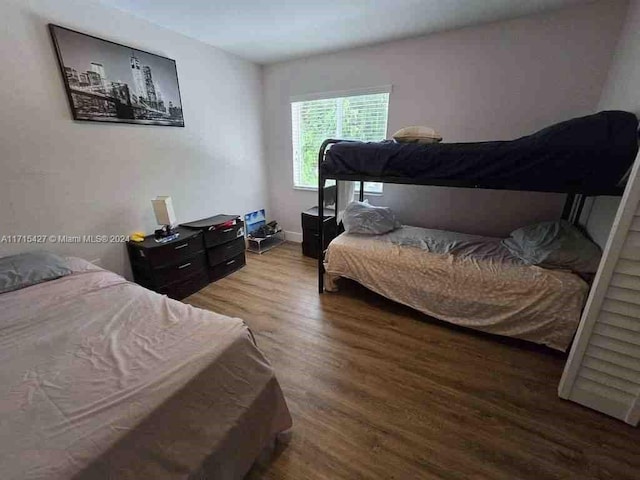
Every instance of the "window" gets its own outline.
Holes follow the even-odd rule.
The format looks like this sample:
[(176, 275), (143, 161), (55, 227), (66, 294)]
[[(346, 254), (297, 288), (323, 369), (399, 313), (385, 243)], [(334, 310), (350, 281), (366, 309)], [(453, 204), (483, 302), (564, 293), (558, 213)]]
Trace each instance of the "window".
[[(332, 138), (367, 141), (378, 141), (386, 139), (389, 96), (390, 87), (383, 87), (363, 92), (346, 94), (335, 94), (331, 98), (319, 97), (291, 101), (294, 178), (294, 187), (317, 188), (318, 182), (317, 168), (318, 154), (322, 142), (328, 138)], [(365, 182), (365, 192), (382, 193), (382, 183)]]

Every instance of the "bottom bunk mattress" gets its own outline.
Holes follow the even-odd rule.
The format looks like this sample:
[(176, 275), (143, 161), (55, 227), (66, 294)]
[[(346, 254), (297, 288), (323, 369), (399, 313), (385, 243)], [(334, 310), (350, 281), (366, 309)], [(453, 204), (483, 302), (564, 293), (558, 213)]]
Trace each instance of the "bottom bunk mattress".
[(163, 480), (192, 478), (241, 479), (262, 451), (270, 446), (278, 433), (291, 427), (291, 418), (272, 368), (255, 344), (250, 331), (242, 320), (230, 318), (174, 301), (79, 259), (68, 259), (73, 273), (61, 278), (0, 295), (0, 444), (0, 470), (2, 479), (119, 479), (146, 479)]
[(495, 334), (523, 339), (564, 351), (568, 348), (577, 327), (589, 287), (579, 276), (564, 270), (552, 270), (526, 264), (512, 255), (501, 243), (501, 239), (405, 226), (392, 232), (381, 235), (342, 234), (330, 243), (325, 257), (326, 287), (329, 292), (337, 288), (335, 280), (339, 277), (350, 278), (379, 294), (441, 320)]

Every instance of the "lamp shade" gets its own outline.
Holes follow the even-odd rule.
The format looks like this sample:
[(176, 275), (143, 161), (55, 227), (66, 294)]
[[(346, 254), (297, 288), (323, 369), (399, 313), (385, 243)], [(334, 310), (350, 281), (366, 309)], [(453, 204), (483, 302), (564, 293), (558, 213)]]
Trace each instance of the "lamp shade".
[(173, 207), (172, 200), (170, 196), (159, 196), (154, 199), (152, 199), (152, 203), (156, 219), (159, 225), (166, 225), (173, 226), (177, 223), (175, 213)]

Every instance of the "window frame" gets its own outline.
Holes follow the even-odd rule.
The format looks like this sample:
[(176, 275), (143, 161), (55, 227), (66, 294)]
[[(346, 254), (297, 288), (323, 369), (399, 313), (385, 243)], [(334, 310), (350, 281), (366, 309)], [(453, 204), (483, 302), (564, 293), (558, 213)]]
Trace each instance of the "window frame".
[[(296, 185), (294, 140), (293, 135), (294, 130), (293, 105), (294, 103), (318, 100), (324, 100), (356, 96), (360, 96), (378, 94), (388, 94), (389, 96), (387, 107), (387, 112), (385, 138), (388, 138), (389, 114), (389, 104), (391, 99), (392, 85), (377, 86), (355, 89), (335, 91), (320, 92), (291, 96), (289, 100), (289, 112), (291, 124), (290, 133), (291, 131), (291, 164), (293, 168), (292, 175), (293, 190), (312, 191), (317, 191), (317, 186), (301, 185)], [(382, 186), (380, 191), (369, 191), (365, 189), (364, 195), (380, 196), (383, 194)], [(356, 192), (359, 192), (359, 182), (357, 182), (356, 188)]]

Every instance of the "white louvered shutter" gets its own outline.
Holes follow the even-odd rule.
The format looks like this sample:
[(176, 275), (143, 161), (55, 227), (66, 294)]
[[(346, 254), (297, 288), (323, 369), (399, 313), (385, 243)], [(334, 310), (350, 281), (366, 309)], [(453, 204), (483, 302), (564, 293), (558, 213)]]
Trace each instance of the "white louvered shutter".
[(559, 397), (571, 400), (620, 419), (632, 425), (637, 425), (640, 419), (640, 204), (639, 162), (637, 158), (606, 244), (601, 264), (586, 304), (578, 331), (559, 386)]

